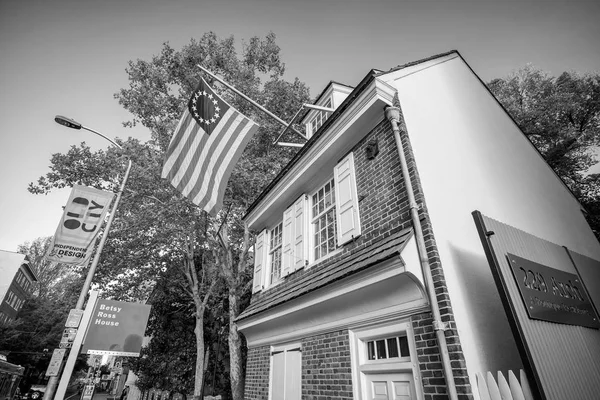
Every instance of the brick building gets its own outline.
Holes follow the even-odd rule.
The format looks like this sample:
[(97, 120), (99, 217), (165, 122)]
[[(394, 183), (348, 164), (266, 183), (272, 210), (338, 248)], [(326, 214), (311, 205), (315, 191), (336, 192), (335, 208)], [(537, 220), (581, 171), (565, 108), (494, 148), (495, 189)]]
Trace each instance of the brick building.
[[(494, 282), (471, 212), (478, 210), (600, 260), (600, 248), (584, 218), (580, 205), (457, 51), (451, 52), (384, 71), (371, 70), (355, 88), (331, 82), (314, 102), (324, 110), (311, 110), (303, 118), (309, 140), (248, 210), (244, 220), (257, 235), (252, 302), (236, 321), (248, 344), (245, 397), (250, 400), (335, 399), (472, 399), (475, 373), (523, 369), (524, 363)], [(454, 384), (446, 384), (450, 373)]]
[(0, 322), (4, 322), (15, 319), (18, 313), (33, 290), (33, 284), (38, 281), (34, 269), (29, 265), (29, 260), (26, 255), (18, 253), (0, 250)]

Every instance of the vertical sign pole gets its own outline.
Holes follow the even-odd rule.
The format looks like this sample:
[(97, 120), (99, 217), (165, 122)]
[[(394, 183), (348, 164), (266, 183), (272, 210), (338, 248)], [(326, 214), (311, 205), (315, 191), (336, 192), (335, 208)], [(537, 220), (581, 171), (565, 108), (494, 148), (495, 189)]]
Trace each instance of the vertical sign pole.
[(68, 384), (85, 335), (90, 321), (92, 318), (92, 313), (96, 304), (98, 293), (97, 291), (89, 291), (90, 295), (80, 324), (69, 355), (62, 374), (61, 379), (54, 398), (56, 400), (63, 400), (65, 395)]

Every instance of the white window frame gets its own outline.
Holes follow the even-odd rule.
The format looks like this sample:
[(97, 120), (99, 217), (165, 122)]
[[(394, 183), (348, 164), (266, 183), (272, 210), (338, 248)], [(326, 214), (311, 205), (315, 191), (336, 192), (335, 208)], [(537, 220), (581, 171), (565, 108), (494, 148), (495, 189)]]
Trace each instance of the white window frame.
[[(310, 132), (309, 137), (315, 134), (321, 126), (322, 126), (332, 113), (333, 112), (329, 112), (321, 110), (315, 110), (313, 117), (308, 121), (307, 126)], [(332, 108), (332, 99), (331, 96), (321, 107)]]
[[(422, 388), (420, 371), (418, 363), (418, 359), (412, 323), (408, 320), (397, 322), (390, 322), (382, 324), (374, 324), (353, 329), (349, 331), (352, 371), (354, 399), (366, 399), (366, 373), (386, 372), (401, 373), (411, 373), (412, 375), (416, 398), (420, 400), (424, 399)], [(368, 352), (367, 345), (368, 341), (391, 337), (393, 336), (407, 336), (410, 355), (409, 357), (392, 358), (375, 360), (368, 360)]]
[[(309, 259), (314, 262), (318, 262), (332, 256), (339, 248), (337, 233), (337, 213), (335, 197), (335, 179), (331, 175), (321, 186), (309, 195), (309, 200), (310, 204), (309, 211), (310, 215), (309, 220), (310, 245), (309, 249), (310, 255)], [(330, 212), (333, 210), (334, 221), (333, 222), (335, 246), (333, 249), (328, 251), (325, 255), (319, 254), (319, 257), (316, 256), (316, 248), (315, 237), (317, 233), (316, 223)], [(325, 202), (325, 187), (330, 183), (330, 195), (331, 203), (328, 207), (325, 203), (324, 209), (315, 216), (314, 215), (315, 201), (314, 197), (317, 196), (320, 191), (323, 190), (324, 197), (321, 201)]]
[[(267, 287), (272, 286), (278, 283), (282, 278), (282, 247), (283, 225), (281, 221), (271, 229), (269, 229), (269, 235), (268, 266), (268, 278)], [(278, 260), (279, 266), (279, 270), (277, 276), (274, 276), (273, 271), (274, 264), (273, 263)], [(278, 239), (275, 238), (274, 235), (278, 235)], [(274, 256), (274, 254), (278, 254), (278, 256)]]
[[(299, 342), (282, 344), (271, 346), (270, 360), (269, 385), (269, 391), (268, 400), (300, 400), (302, 397), (302, 360), (301, 343)], [(298, 387), (300, 391), (291, 398), (286, 397), (277, 399), (273, 398), (273, 392), (274, 384), (273, 380), (274, 374), (274, 359), (275, 353), (284, 354), (284, 369), (283, 373), (284, 377), (284, 393), (288, 382), (287, 369), (288, 366), (287, 361), (287, 354), (291, 351), (300, 353), (299, 368), (300, 373), (298, 378), (299, 382)]]

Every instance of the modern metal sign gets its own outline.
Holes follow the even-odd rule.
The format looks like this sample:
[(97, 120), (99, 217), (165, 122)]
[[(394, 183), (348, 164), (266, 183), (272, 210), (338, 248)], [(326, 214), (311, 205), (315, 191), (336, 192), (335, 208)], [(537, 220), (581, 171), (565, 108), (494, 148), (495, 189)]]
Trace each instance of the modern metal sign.
[(599, 329), (600, 323), (589, 298), (579, 278), (576, 274), (569, 273), (540, 264), (509, 253), (506, 254), (520, 293), (530, 318), (540, 320)]
[(112, 300), (98, 299), (95, 305), (81, 352), (89, 354), (101, 354), (127, 356), (139, 356), (143, 338), (151, 307), (143, 304), (121, 302)]

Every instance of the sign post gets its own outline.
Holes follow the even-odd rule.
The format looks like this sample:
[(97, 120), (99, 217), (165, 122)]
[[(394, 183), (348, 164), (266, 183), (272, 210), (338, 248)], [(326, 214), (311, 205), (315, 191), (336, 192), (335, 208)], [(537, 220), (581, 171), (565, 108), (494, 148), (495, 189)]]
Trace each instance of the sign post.
[(72, 344), (72, 348), (66, 363), (55, 395), (55, 399), (60, 400), (64, 399), (67, 387), (82, 343), (84, 338), (86, 329), (91, 319), (93, 310), (97, 300), (98, 295), (98, 291), (89, 291), (90, 295), (81, 321), (80, 327), (77, 331), (76, 335)]

